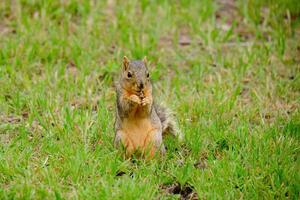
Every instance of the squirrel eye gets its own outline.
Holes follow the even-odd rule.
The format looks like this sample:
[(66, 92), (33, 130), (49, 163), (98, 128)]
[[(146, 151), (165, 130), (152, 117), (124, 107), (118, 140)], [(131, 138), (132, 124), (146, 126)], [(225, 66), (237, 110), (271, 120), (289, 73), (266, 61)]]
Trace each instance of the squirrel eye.
[(130, 77), (131, 79), (132, 75), (129, 71), (127, 75), (129, 79)]
[(147, 73), (147, 78), (149, 78), (149, 73)]

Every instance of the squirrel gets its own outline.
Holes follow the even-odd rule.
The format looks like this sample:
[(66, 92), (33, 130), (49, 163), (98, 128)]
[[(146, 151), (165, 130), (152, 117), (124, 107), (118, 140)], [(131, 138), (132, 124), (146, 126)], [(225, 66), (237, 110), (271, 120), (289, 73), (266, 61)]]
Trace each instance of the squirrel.
[(182, 142), (183, 136), (178, 127), (171, 112), (166, 108), (155, 103), (152, 94), (152, 86), (149, 73), (147, 66), (147, 60), (145, 56), (143, 60), (138, 60), (130, 61), (125, 55), (124, 57), (119, 80), (115, 84), (117, 98), (116, 103), (115, 129), (114, 146), (118, 147), (122, 146), (125, 147), (125, 154), (127, 157), (132, 155), (133, 153), (138, 152), (145, 156), (153, 157), (156, 153), (165, 154), (165, 147), (163, 143), (163, 135), (170, 133)]

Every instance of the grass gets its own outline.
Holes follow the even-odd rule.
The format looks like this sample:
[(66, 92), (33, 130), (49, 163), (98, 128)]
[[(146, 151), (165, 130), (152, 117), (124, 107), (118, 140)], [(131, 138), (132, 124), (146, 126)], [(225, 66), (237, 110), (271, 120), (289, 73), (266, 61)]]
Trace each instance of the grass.
[[(31, 0), (15, 1), (5, 0), (0, 2), (0, 199), (165, 199), (180, 198), (180, 194), (169, 194), (167, 188), (177, 183), (183, 187), (189, 187), (202, 199), (298, 199), (300, 195), (300, 165), (299, 161), (300, 117), (300, 35), (299, 4), (296, 0), (282, 1), (212, 1), (208, 0), (196, 1), (117, 1), (39, 1)], [(133, 162), (123, 159), (122, 154), (113, 148), (112, 142), (114, 135), (113, 129), (115, 98), (113, 81), (119, 71), (123, 55), (137, 59), (147, 56), (151, 66), (151, 77), (155, 86), (155, 100), (167, 104), (176, 114), (180, 127), (185, 134), (184, 144), (179, 144), (171, 138), (166, 138), (167, 153), (164, 158), (157, 158), (151, 161), (137, 160)]]

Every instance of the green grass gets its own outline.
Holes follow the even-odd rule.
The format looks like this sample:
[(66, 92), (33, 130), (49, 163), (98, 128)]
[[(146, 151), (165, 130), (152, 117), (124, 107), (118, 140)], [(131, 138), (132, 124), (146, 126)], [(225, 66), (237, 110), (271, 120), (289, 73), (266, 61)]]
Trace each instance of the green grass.
[[(192, 186), (200, 199), (298, 199), (300, 195), (300, 148), (300, 8), (297, 0), (265, 1), (235, 1), (233, 7), (223, 1), (130, 1), (126, 4), (122, 1), (63, 1), (29, 0), (15, 1), (5, 0), (0, 2), (0, 199), (173, 199), (181, 196), (166, 193), (162, 186), (174, 183)], [(166, 138), (167, 153), (164, 158), (157, 158), (151, 161), (139, 160), (132, 162), (126, 159), (112, 146), (115, 97), (113, 82), (120, 68), (123, 55), (137, 59), (147, 56), (151, 66), (151, 75), (155, 88), (155, 99), (169, 106), (176, 114), (180, 127), (185, 134), (184, 144), (179, 144), (171, 138)], [(123, 177), (115, 175), (124, 171)]]

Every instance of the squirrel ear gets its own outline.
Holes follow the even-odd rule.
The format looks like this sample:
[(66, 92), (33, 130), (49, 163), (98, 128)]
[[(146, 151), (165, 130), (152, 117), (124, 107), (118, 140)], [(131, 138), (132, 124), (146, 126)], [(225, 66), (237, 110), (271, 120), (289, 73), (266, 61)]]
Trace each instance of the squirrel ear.
[(130, 62), (128, 58), (125, 56), (123, 58), (123, 69), (126, 70), (128, 69), (129, 63)]
[(145, 55), (143, 59), (144, 64), (147, 64), (147, 57)]

